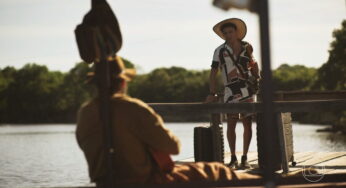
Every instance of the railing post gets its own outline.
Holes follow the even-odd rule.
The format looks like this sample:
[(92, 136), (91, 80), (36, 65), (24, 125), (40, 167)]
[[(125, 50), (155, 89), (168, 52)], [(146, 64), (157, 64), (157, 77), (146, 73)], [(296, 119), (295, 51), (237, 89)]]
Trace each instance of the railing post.
[(278, 128), (278, 134), (280, 146), (281, 158), (281, 165), (284, 173), (288, 173), (289, 170), (287, 157), (286, 144), (285, 134), (283, 118), (284, 114), (282, 113), (276, 113), (276, 116)]
[[(270, 52), (269, 15), (269, 9), (268, 0), (260, 0), (259, 7), (260, 36), (261, 52), (261, 60), (263, 75), (263, 84), (261, 90), (263, 102), (264, 111), (263, 115), (264, 117), (263, 122), (264, 122), (263, 126), (265, 137), (265, 142), (268, 147), (273, 143), (273, 128), (276, 123), (274, 119), (275, 117), (274, 112), (273, 97), (272, 76), (271, 69)], [(270, 146), (266, 150), (266, 157), (267, 155), (266, 163), (268, 164), (264, 170), (264, 177), (266, 182), (265, 185), (267, 187), (275, 187), (274, 167), (273, 160), (271, 154), (273, 150)]]
[(223, 129), (222, 125), (221, 114), (219, 113), (215, 114), (211, 114), (211, 123), (210, 121), (212, 135), (212, 139), (213, 155), (213, 161), (224, 162), (224, 150), (223, 133)]
[(281, 163), (284, 174), (289, 172), (289, 161), (291, 161), (293, 166), (295, 164), (294, 157), (293, 138), (291, 118), (291, 113), (289, 112), (285, 112), (287, 113), (277, 113), (278, 129), (279, 138), (281, 151)]

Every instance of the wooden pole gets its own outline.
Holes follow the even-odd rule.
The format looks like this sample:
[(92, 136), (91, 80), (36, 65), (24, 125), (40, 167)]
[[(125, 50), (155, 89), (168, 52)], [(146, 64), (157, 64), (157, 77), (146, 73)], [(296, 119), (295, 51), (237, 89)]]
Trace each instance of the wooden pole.
[(269, 146), (273, 143), (273, 134), (278, 134), (273, 132), (271, 126), (275, 126), (274, 113), (273, 97), (272, 78), (271, 70), (270, 53), (270, 44), (269, 21), (269, 15), (268, 0), (260, 0), (259, 7), (260, 36), (261, 52), (261, 60), (263, 75), (263, 84), (261, 89), (264, 111), (264, 126), (263, 128), (265, 132), (266, 136), (265, 135), (266, 140), (265, 141), (267, 146), (265, 153), (267, 161), (267, 166), (264, 170), (265, 187), (275, 187), (274, 176), (274, 166), (271, 154), (273, 151), (272, 147)]
[(221, 119), (221, 114), (219, 113), (215, 113), (217, 114), (211, 114), (211, 120), (210, 124), (212, 133), (212, 137), (213, 155), (213, 161), (216, 161), (224, 163), (224, 151), (223, 134), (222, 130), (223, 131)]
[(113, 180), (113, 176), (114, 172), (112, 159), (114, 155), (114, 149), (112, 139), (113, 141), (112, 130), (113, 132), (110, 117), (111, 108), (110, 103), (110, 88), (109, 69), (109, 65), (107, 59), (103, 59), (98, 63), (96, 63), (96, 73), (97, 83), (99, 95), (99, 112), (104, 134), (103, 133), (104, 141), (104, 148), (107, 172), (106, 182), (106, 186), (113, 188), (114, 186)]
[[(111, 107), (110, 103), (111, 93), (111, 86), (109, 66), (109, 62), (107, 59), (107, 54), (108, 50), (103, 37), (100, 31), (101, 30), (97, 30), (97, 39), (101, 54), (100, 61), (95, 63), (95, 73), (98, 91), (99, 101), (99, 115), (101, 122), (101, 126), (103, 127), (104, 151), (104, 159), (106, 163), (106, 178), (105, 187), (115, 188), (114, 181), (114, 171), (113, 166), (114, 168), (113, 161), (115, 150), (113, 144), (113, 137), (111, 117)], [(96, 8), (97, 3), (105, 3), (105, 0), (92, 0), (92, 8)]]

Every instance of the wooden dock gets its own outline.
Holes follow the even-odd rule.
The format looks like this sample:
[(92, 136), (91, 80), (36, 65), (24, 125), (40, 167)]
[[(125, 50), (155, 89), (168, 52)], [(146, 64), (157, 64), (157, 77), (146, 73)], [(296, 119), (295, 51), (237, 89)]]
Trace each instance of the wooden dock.
[[(313, 188), (346, 187), (346, 151), (344, 152), (298, 152), (294, 153), (295, 162), (297, 163), (296, 166), (289, 165), (289, 174), (295, 174), (292, 176), (288, 176), (277, 179), (277, 185), (274, 187), (281, 188), (302, 188), (309, 187)], [(153, 185), (123, 186), (129, 188), (139, 187), (148, 188), (198, 188), (202, 187), (209, 188), (233, 188), (238, 187), (265, 188), (264, 183), (261, 179), (252, 179), (248, 180), (242, 180), (214, 182), (197, 182), (173, 184)], [(249, 170), (235, 170), (239, 172), (248, 172), (254, 174), (259, 173), (258, 164), (257, 152), (248, 152), (248, 161), (253, 168)], [(321, 175), (321, 177), (304, 177), (303, 170), (308, 167), (313, 167), (319, 171), (317, 175)], [(181, 164), (185, 163), (194, 162), (194, 157), (182, 160), (176, 161), (177, 164)], [(230, 162), (230, 153), (225, 153), (225, 161)], [(90, 184), (90, 186), (74, 187), (75, 188), (90, 188), (95, 186)], [(279, 174), (282, 173), (282, 170), (275, 172)], [(242, 153), (237, 153), (237, 156), (241, 156)], [(65, 188), (64, 186), (59, 188)]]
[[(313, 167), (321, 174), (336, 174), (345, 173), (345, 181), (346, 179), (346, 152), (298, 152), (294, 153), (294, 157), (296, 164), (295, 166), (289, 165), (289, 172), (292, 173), (303, 170), (304, 168)], [(249, 152), (248, 155), (248, 161), (253, 168), (251, 171), (258, 169), (258, 161), (257, 152)], [(178, 163), (194, 162), (194, 158), (189, 158), (187, 159), (178, 161)], [(230, 153), (225, 153), (225, 161), (227, 164), (230, 160)], [(237, 156), (241, 156), (241, 153), (237, 153)], [(240, 170), (238, 171), (246, 172), (246, 170)], [(282, 173), (282, 169), (281, 171), (277, 171), (277, 173)]]

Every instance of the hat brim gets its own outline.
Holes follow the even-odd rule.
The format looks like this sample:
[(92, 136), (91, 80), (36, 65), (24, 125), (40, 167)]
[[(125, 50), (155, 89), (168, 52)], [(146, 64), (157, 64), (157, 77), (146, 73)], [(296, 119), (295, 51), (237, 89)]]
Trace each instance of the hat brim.
[(122, 73), (117, 76), (126, 80), (126, 81), (130, 81), (134, 78), (136, 74), (136, 70), (134, 69), (125, 69)]
[(214, 32), (220, 37), (224, 40), (225, 40), (225, 38), (221, 30), (222, 25), (226, 24), (227, 23), (231, 23), (235, 25), (236, 25), (237, 29), (237, 34), (239, 39), (242, 40), (246, 35), (247, 31), (247, 27), (244, 21), (238, 18), (231, 18), (222, 21), (216, 24), (213, 28)]
[[(134, 69), (124, 69), (120, 74), (112, 78), (122, 78), (127, 81), (131, 81), (136, 75), (136, 70)], [(95, 72), (88, 72), (87, 75), (86, 83), (90, 83), (94, 82), (96, 78), (95, 77)]]

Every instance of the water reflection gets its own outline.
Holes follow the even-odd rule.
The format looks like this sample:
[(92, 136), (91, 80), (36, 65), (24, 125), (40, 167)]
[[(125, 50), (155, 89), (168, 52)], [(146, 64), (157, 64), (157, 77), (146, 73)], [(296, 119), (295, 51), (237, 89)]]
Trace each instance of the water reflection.
[(345, 151), (346, 141), (346, 135), (339, 132), (337, 133), (329, 133), (329, 132), (325, 134), (328, 135), (324, 138), (327, 140), (332, 144), (330, 145), (333, 145), (335, 149), (333, 150), (338, 151)]
[[(87, 165), (83, 155), (76, 142), (74, 133), (75, 129), (75, 125), (26, 125), (21, 126), (0, 126), (0, 187), (58, 187), (81, 186), (90, 185), (87, 170)], [(323, 126), (303, 125), (294, 124), (293, 128), (294, 142), (294, 152), (319, 151), (323, 152), (340, 151), (346, 151), (346, 136), (339, 134), (334, 134), (326, 132), (316, 132), (317, 129), (323, 129)], [(193, 156), (193, 129), (197, 126), (206, 126), (210, 123), (169, 123), (165, 125), (170, 129), (180, 138), (182, 145), (182, 153), (172, 158), (176, 160), (188, 158)], [(242, 146), (242, 142), (243, 126), (239, 123), (236, 129), (237, 137), (236, 150), (241, 152)], [(253, 139), (250, 146), (249, 151), (257, 151), (256, 134), (255, 124), (253, 127)], [(225, 136), (225, 150), (229, 151), (227, 141)], [(226, 129), (224, 125), (224, 136)]]
[(328, 126), (323, 126), (303, 124), (294, 124), (293, 128), (294, 144), (294, 151), (297, 152), (311, 151), (330, 152), (346, 151), (346, 144), (345, 146), (346, 141), (345, 136), (328, 132), (319, 132), (316, 130), (323, 129), (324, 129)]

